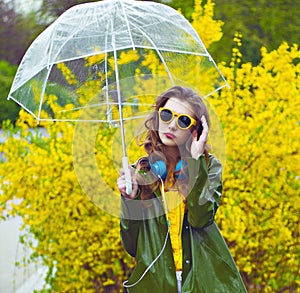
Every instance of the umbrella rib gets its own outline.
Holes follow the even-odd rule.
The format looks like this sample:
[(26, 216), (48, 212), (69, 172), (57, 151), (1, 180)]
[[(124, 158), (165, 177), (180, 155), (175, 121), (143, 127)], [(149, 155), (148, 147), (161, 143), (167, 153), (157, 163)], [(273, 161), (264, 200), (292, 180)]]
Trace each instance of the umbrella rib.
[[(211, 95), (225, 87), (231, 88), (230, 87), (227, 81), (224, 79), (225, 83), (224, 85), (220, 86), (204, 96), (203, 95), (203, 99), (205, 99)], [(223, 79), (223, 76), (222, 77)]]
[(153, 46), (154, 50), (156, 51), (158, 55), (165, 67), (169, 77), (173, 85), (174, 85), (174, 81), (171, 73), (163, 57), (160, 52), (155, 45), (150, 37), (142, 30), (138, 27), (136, 27), (150, 42)]
[[(204, 53), (201, 53), (189, 51), (185, 51), (181, 50), (171, 49), (156, 47), (158, 50), (167, 52), (178, 53), (194, 55), (208, 57), (210, 56)], [(149, 46), (135, 46), (139, 48), (149, 49), (153, 49), (153, 47)]]
[[(107, 45), (108, 41), (107, 32), (105, 35), (105, 49), (103, 53), (105, 54), (104, 64), (105, 68), (105, 86), (101, 89), (103, 90), (104, 88), (105, 93), (107, 109), (106, 114), (107, 116), (107, 120), (110, 121), (111, 112), (109, 104), (108, 88), (108, 84), (107, 67)], [(96, 15), (96, 22), (98, 23), (98, 27), (101, 27), (101, 22), (100, 24), (99, 19), (96, 14), (96, 13), (93, 14)], [(110, 31), (109, 30), (109, 23), (108, 21), (106, 32)], [(75, 108), (75, 110), (82, 108), (85, 108), (83, 107), (78, 107), (80, 108)], [(90, 56), (96, 55), (95, 54), (95, 53), (91, 55)], [(93, 11), (95, 12), (95, 10)], [(88, 57), (87, 55), (86, 57)]]
[(48, 69), (47, 74), (45, 80), (45, 82), (43, 84), (41, 93), (40, 98), (40, 102), (38, 110), (38, 117), (37, 119), (39, 123), (40, 120), (40, 116), (43, 102), (45, 95), (46, 84), (48, 80), (51, 70), (51, 69), (53, 66), (54, 65), (50, 65), (50, 67)]
[[(46, 67), (48, 70), (50, 62), (50, 58), (53, 47), (53, 42), (50, 42), (50, 45), (48, 51), (48, 55)], [(54, 35), (54, 32), (56, 32), (57, 27), (53, 26), (54, 28), (51, 34), (52, 35)]]
[[(68, 119), (50, 118), (41, 118), (40, 121), (47, 121), (51, 122), (55, 121), (60, 122), (98, 122), (105, 123), (109, 122), (107, 120), (99, 119), (94, 119), (96, 120), (90, 119), (83, 120), (77, 119)], [(125, 118), (122, 120), (128, 121), (126, 120), (130, 120), (141, 119), (147, 117), (146, 113), (145, 115), (140, 116), (136, 116), (133, 118), (131, 117)], [(118, 123), (120, 121), (115, 119), (110, 121), (111, 124)], [(37, 117), (33, 115), (35, 118)], [(32, 112), (29, 113), (32, 114)]]
[(133, 50), (135, 50), (135, 46), (132, 36), (128, 20), (127, 16), (125, 12), (124, 6), (122, 1), (120, 1), (120, 3), (124, 16), (125, 20), (129, 35), (132, 45)]
[[(71, 38), (76, 39), (73, 36), (77, 34), (78, 31), (82, 30), (82, 26), (78, 26), (78, 29), (76, 30), (67, 38), (66, 39), (63, 44), (58, 51), (56, 55), (56, 57), (57, 57), (59, 53), (64, 46)], [(134, 48), (134, 44), (130, 30), (130, 29), (127, 17), (125, 13), (125, 10), (123, 6), (122, 1), (120, 1), (121, 6), (125, 17), (125, 20), (130, 37), (132, 44), (133, 48)], [(83, 26), (86, 27), (87, 27), (91, 25), (91, 23), (88, 23)], [(97, 19), (95, 22), (96, 23), (98, 23)], [(73, 58), (75, 59), (79, 58), (77, 57)], [(50, 57), (50, 53), (48, 56)], [(62, 60), (59, 62), (63, 62)], [(48, 63), (47, 66), (48, 68)], [(53, 42), (52, 43), (53, 45)]]
[(20, 106), (22, 107), (35, 118), (38, 119), (36, 115), (30, 110), (22, 103), (14, 98), (13, 96), (9, 95), (7, 99), (9, 100), (13, 100), (15, 102)]
[[(112, 111), (109, 103), (108, 86), (108, 67), (107, 56), (107, 52), (105, 52), (105, 65), (104, 63), (105, 69), (105, 81), (106, 89), (105, 94), (106, 98), (107, 110), (106, 116), (107, 114), (107, 118), (110, 122), (111, 118), (111, 113)], [(108, 39), (108, 37), (106, 33), (105, 44), (105, 50), (107, 49)], [(107, 32), (109, 29), (109, 23), (107, 23)]]
[[(182, 21), (186, 23), (191, 30), (191, 32), (195, 35), (191, 35), (188, 31), (184, 30), (187, 33), (192, 36), (192, 37), (196, 42), (201, 44), (202, 49), (206, 52), (206, 55), (210, 55), (209, 54), (204, 45), (198, 34), (193, 27), (189, 27), (192, 25), (183, 17), (182, 16)], [(172, 16), (169, 16), (169, 18), (163, 17), (164, 16), (160, 14), (159, 17), (167, 23), (169, 23), (178, 28), (178, 23), (174, 22)], [(162, 21), (160, 20), (158, 21), (157, 21), (147, 25), (144, 25), (143, 28), (146, 28), (150, 26), (154, 26), (159, 25)], [(151, 14), (149, 13), (150, 18), (152, 15), (155, 19), (157, 16), (158, 15), (151, 13)], [(134, 20), (132, 21), (135, 22), (135, 18), (136, 16), (130, 18)], [(179, 15), (175, 15), (175, 12), (174, 15), (177, 16)]]
[[(79, 110), (81, 110), (89, 108), (100, 107), (108, 104), (104, 103), (95, 103), (97, 104), (87, 105), (89, 106), (76, 107), (69, 110), (62, 110), (58, 112), (71, 112)], [(136, 106), (136, 103), (132, 102), (123, 102), (122, 105), (127, 106)], [(148, 107), (152, 106), (152, 104), (142, 103), (144, 104), (140, 104), (140, 106), (148, 106)], [(114, 103), (110, 103), (110, 105), (116, 105), (120, 104), (116, 102)], [(105, 120), (109, 122), (112, 120), (110, 119)]]
[[(55, 60), (56, 60), (57, 56), (58, 56), (62, 49), (65, 45), (70, 39), (77, 39), (73, 36), (75, 35), (80, 31), (87, 27), (91, 25), (91, 23), (86, 23), (83, 27), (79, 25), (77, 30), (76, 30), (65, 39), (63, 43), (60, 47), (55, 56), (56, 57), (52, 59)], [(76, 56), (76, 57), (68, 59), (62, 60), (60, 60), (56, 62), (52, 62), (53, 64), (56, 63), (65, 62), (71, 60), (75, 60), (79, 58), (82, 58), (82, 56)], [(86, 54), (85, 57), (92, 56), (100, 53), (98, 52), (94, 52), (93, 54), (89, 55)], [(98, 23), (98, 21), (97, 20), (92, 23)], [(56, 30), (57, 28), (59, 26), (56, 26)], [(59, 22), (62, 23), (64, 22)], [(49, 56), (50, 58), (50, 53)], [(53, 45), (53, 42), (52, 43)]]
[(118, 102), (120, 125), (122, 140), (122, 150), (124, 159), (126, 157), (128, 156), (126, 154), (125, 137), (123, 122), (122, 107), (121, 95), (119, 85), (119, 77), (117, 59), (117, 54), (115, 40), (115, 35), (113, 31), (114, 27), (113, 22), (111, 26), (112, 32), (112, 43), (114, 56), (114, 60), (115, 72), (116, 80), (117, 92)]
[[(156, 47), (158, 50), (168, 52), (176, 53), (189, 54), (193, 55), (202, 56), (210, 58), (210, 56), (204, 53), (193, 52), (191, 51), (186, 51), (171, 49)], [(52, 64), (56, 64), (64, 62), (67, 62), (75, 60), (82, 58), (83, 57), (74, 56), (76, 57), (70, 58), (62, 59), (58, 61), (53, 62)], [(150, 46), (135, 45), (135, 48), (154, 49), (156, 49)], [(121, 48), (118, 48), (117, 52), (125, 49), (131, 49), (133, 48), (129, 45), (128, 45)], [(94, 52), (90, 54), (86, 54), (85, 57), (88, 57), (100, 54), (100, 52)], [(102, 50), (101, 53), (105, 53), (112, 52), (111, 50)]]

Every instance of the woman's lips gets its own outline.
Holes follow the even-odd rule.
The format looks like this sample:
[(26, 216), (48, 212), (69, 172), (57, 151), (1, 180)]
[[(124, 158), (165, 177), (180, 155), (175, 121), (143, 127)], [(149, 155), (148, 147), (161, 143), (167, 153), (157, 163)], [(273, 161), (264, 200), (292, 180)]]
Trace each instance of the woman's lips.
[(169, 139), (174, 139), (175, 137), (175, 135), (171, 133), (165, 133), (165, 136)]

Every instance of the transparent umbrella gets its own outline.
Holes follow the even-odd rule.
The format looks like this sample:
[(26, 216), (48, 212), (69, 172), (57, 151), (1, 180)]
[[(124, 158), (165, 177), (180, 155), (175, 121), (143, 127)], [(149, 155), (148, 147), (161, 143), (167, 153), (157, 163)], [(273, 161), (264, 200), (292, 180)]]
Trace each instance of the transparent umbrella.
[[(121, 131), (122, 155), (123, 168), (128, 171), (128, 160), (126, 150), (124, 121), (145, 117), (149, 112), (157, 94), (173, 85), (188, 85), (198, 91), (204, 98), (226, 86), (226, 81), (190, 23), (177, 11), (166, 5), (146, 1), (120, 0), (108, 0), (74, 6), (65, 12), (36, 38), (22, 59), (11, 88), (8, 98), (15, 101), (30, 113), (39, 121), (72, 121), (106, 123), (119, 127)], [(130, 182), (130, 172), (126, 171), (127, 181)], [(128, 192), (130, 192), (130, 184), (128, 184)]]

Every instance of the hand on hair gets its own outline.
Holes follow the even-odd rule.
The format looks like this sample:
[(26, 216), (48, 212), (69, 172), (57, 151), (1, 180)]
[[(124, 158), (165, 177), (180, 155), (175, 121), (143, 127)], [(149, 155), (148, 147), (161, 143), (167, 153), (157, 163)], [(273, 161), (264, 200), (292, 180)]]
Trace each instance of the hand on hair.
[(129, 165), (131, 176), (132, 182), (132, 190), (131, 194), (127, 194), (126, 191), (126, 181), (124, 169), (121, 169), (120, 172), (120, 176), (117, 181), (117, 186), (122, 196), (123, 196), (129, 199), (132, 199), (136, 197), (138, 189), (138, 185), (131, 167)]
[(198, 140), (197, 137), (197, 130), (195, 129), (192, 134), (193, 136), (193, 141), (192, 141), (190, 150), (192, 158), (197, 159), (204, 153), (206, 144), (208, 137), (208, 125), (205, 117), (204, 114), (201, 118), (201, 122), (203, 127), (203, 130)]

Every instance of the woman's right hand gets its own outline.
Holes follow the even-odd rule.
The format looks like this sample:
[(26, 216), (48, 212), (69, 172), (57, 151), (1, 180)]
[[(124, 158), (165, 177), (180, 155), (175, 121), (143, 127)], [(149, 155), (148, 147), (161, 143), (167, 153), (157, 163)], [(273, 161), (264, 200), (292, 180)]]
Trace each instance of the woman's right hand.
[(127, 194), (126, 191), (126, 182), (125, 173), (124, 169), (121, 169), (120, 172), (120, 176), (117, 181), (117, 186), (122, 196), (129, 199), (133, 199), (136, 197), (138, 190), (138, 184), (134, 174), (131, 167), (128, 168), (130, 168), (131, 178), (132, 190), (131, 194)]
[(197, 132), (195, 129), (193, 132), (193, 140), (190, 147), (192, 159), (193, 158), (197, 160), (204, 152), (208, 137), (208, 124), (204, 115), (201, 117), (201, 121), (203, 129), (199, 139), (197, 137)]

